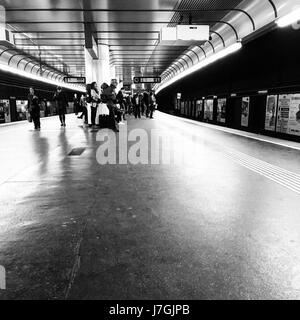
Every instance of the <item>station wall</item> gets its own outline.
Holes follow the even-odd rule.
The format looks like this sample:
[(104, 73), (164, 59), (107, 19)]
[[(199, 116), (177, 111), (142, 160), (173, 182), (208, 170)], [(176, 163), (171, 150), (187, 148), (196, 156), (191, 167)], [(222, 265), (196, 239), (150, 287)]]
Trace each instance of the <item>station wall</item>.
[[(245, 44), (240, 51), (177, 82), (162, 91), (158, 95), (159, 108), (163, 111), (186, 117), (242, 130), (269, 135), (291, 140), (300, 141), (300, 30), (291, 27), (286, 29), (277, 29), (254, 40)], [(177, 93), (181, 93), (181, 100), (177, 99)]]

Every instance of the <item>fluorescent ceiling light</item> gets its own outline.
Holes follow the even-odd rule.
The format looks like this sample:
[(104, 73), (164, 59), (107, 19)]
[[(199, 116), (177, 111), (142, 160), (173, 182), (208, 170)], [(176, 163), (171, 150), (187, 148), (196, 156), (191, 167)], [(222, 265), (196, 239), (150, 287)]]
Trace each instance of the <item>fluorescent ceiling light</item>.
[(268, 90), (260, 90), (262, 91), (258, 91), (258, 94), (268, 94)]
[(215, 62), (241, 49), (242, 47), (242, 43), (240, 42), (236, 42), (236, 43), (212, 55), (206, 58), (195, 65), (177, 75), (170, 80), (158, 87), (157, 91), (156, 89), (156, 94), (157, 94), (164, 89), (181, 79)]
[(11, 67), (6, 65), (0, 64), (0, 70), (6, 72), (23, 77), (33, 80), (39, 81), (45, 83), (55, 86), (59, 86), (63, 88), (68, 89), (75, 91), (83, 92), (87, 91), (81, 86), (68, 84), (63, 82), (55, 81), (36, 75), (26, 72), (22, 70)]
[(295, 23), (300, 20), (300, 7), (292, 12), (278, 19), (276, 22), (277, 25), (282, 28), (286, 27), (294, 23)]

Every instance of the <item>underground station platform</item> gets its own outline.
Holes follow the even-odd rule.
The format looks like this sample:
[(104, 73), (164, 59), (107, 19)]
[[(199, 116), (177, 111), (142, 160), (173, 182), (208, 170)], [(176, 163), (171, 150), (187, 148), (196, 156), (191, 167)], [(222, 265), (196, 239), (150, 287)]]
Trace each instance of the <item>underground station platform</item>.
[[(189, 301), (216, 300), (300, 300), (300, 61), (300, 2), (295, 0), (157, 1), (135, 0), (89, 1), (3, 0), (0, 6), (0, 300), (77, 300), (132, 301), (178, 301), (173, 309), (154, 309), (152, 318), (159, 318), (159, 313), (181, 319), (189, 319)], [(117, 315), (143, 317), (147, 310), (122, 308), (119, 303), (106, 317)]]

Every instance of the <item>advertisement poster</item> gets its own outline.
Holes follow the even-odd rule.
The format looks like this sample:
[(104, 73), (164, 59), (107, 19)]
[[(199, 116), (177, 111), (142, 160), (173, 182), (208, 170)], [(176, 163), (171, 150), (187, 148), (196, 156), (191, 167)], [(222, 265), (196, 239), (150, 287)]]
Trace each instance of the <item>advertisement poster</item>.
[(195, 102), (194, 99), (191, 103), (191, 117), (193, 117), (194, 119), (195, 115)]
[(187, 102), (187, 106), (186, 115), (189, 116), (190, 115), (191, 107), (191, 101), (189, 101)]
[(4, 105), (3, 107), (1, 103), (0, 106), (0, 123), (5, 123), (5, 114)]
[(278, 114), (277, 129), (276, 131), (278, 132), (287, 134), (288, 132), (289, 119), (291, 102), (292, 95), (280, 95), (278, 101)]
[(203, 111), (203, 101), (201, 100), (197, 100), (196, 103), (196, 118), (201, 118)]
[(184, 114), (184, 103), (182, 100), (180, 105), (181, 109), (180, 107), (180, 113), (183, 114)]
[(218, 99), (217, 116), (217, 122), (221, 123), (225, 123), (226, 121), (226, 104), (227, 100), (225, 99)]
[(26, 120), (27, 118), (26, 112), (28, 101), (18, 100), (16, 101), (17, 117), (18, 121)]
[(213, 108), (214, 100), (205, 100), (204, 116), (204, 120), (208, 120), (212, 121), (213, 119)]
[(275, 131), (276, 121), (276, 113), (278, 100), (278, 96), (276, 95), (271, 95), (267, 97), (266, 109), (265, 126), (265, 130), (270, 131)]
[(300, 94), (293, 94), (291, 97), (289, 114), (288, 129), (288, 134), (300, 136)]
[(7, 123), (11, 122), (10, 107), (10, 101), (8, 100), (0, 100), (0, 123)]
[(243, 97), (242, 100), (242, 109), (241, 122), (241, 126), (246, 127), (250, 126), (249, 125), (249, 121), (250, 103), (250, 98), (248, 97)]

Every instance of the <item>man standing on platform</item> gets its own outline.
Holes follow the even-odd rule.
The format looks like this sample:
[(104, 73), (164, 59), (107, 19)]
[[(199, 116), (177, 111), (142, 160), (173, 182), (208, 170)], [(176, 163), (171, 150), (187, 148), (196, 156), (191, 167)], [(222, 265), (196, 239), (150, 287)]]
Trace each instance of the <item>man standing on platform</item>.
[(56, 103), (57, 110), (61, 124), (62, 127), (66, 127), (65, 119), (66, 109), (68, 105), (68, 101), (66, 96), (61, 87), (57, 87), (57, 90), (55, 94), (53, 99)]
[(35, 127), (35, 130), (40, 130), (41, 127), (40, 122), (40, 109), (39, 100), (37, 96), (36, 96), (33, 88), (31, 87), (30, 86), (30, 91), (28, 97), (28, 112), (29, 112)]

